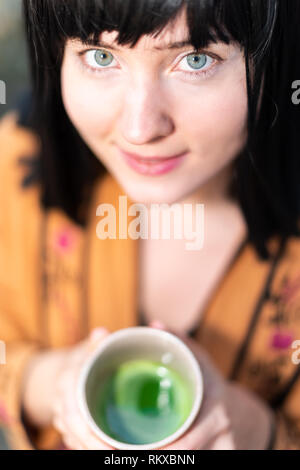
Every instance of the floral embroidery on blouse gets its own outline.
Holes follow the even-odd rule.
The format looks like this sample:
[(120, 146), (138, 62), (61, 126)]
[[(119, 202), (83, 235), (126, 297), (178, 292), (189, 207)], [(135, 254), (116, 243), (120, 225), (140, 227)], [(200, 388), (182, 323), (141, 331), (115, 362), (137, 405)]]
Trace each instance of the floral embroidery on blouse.
[(270, 296), (270, 300), (275, 307), (275, 314), (270, 318), (269, 322), (272, 324), (276, 324), (278, 327), (284, 325), (291, 324), (300, 319), (300, 301), (297, 303), (297, 295), (299, 298), (300, 288), (300, 275), (293, 279), (290, 279), (287, 273), (282, 280), (280, 288), (278, 293), (274, 293)]
[(75, 229), (68, 226), (66, 226), (59, 229), (54, 235), (52, 242), (54, 250), (59, 253), (63, 255), (73, 251), (77, 244), (78, 238), (78, 234)]
[(287, 305), (294, 299), (296, 294), (299, 293), (300, 289), (300, 274), (295, 278), (297, 279), (290, 280), (286, 277), (284, 281), (284, 284), (280, 293), (281, 300)]
[(291, 345), (297, 332), (293, 329), (300, 317), (300, 275), (293, 275), (293, 278), (286, 272), (282, 279), (280, 284), (276, 291), (268, 291), (264, 300), (266, 302), (270, 302), (273, 308), (272, 314), (262, 320), (266, 328), (270, 331), (267, 337), (265, 358), (261, 357), (250, 361), (247, 370), (251, 383), (255, 379), (256, 386), (256, 390), (268, 399), (278, 392), (285, 383), (285, 375), (283, 371), (291, 366)]
[(293, 335), (291, 332), (287, 331), (282, 331), (278, 328), (271, 336), (270, 347), (276, 350), (283, 350), (289, 348), (293, 340)]
[(66, 225), (58, 229), (54, 234), (52, 241), (52, 246), (55, 251), (60, 254), (63, 255), (67, 254), (71, 252), (76, 248), (77, 242), (79, 238), (79, 235), (76, 228)]
[[(80, 243), (82, 234), (79, 228), (72, 224), (67, 222), (63, 222), (50, 230), (45, 232), (45, 239), (43, 259), (44, 294), (43, 295), (45, 310), (50, 309), (53, 307), (58, 310), (61, 317), (61, 324), (64, 331), (65, 339), (68, 345), (76, 343), (83, 338), (82, 325), (80, 315), (77, 311), (81, 304), (75, 307), (71, 300), (70, 290), (74, 284), (79, 300), (83, 287), (83, 281), (81, 267), (77, 265), (76, 259), (78, 249), (81, 255)], [(49, 227), (46, 222), (46, 229)]]
[(270, 346), (273, 350), (290, 353), (291, 344), (295, 338), (295, 332), (293, 329), (293, 324), (296, 324), (297, 317), (300, 313), (300, 301), (299, 297), (300, 289), (300, 274), (291, 280), (286, 273), (281, 282), (278, 293), (272, 293), (269, 299), (275, 307), (275, 312), (269, 319), (269, 326), (273, 326), (275, 323), (275, 330), (271, 333)]

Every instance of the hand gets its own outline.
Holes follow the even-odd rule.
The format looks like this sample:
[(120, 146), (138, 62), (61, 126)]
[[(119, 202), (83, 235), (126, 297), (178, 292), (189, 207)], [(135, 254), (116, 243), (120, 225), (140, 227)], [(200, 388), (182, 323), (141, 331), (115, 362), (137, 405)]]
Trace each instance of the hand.
[(62, 434), (62, 438), (67, 448), (75, 450), (115, 450), (97, 437), (89, 427), (79, 409), (74, 392), (77, 382), (79, 372), (83, 364), (88, 358), (99, 344), (109, 333), (106, 329), (99, 328), (94, 330), (88, 338), (71, 348), (64, 363), (61, 368), (58, 374), (57, 379), (56, 391), (53, 403), (53, 425)]
[(193, 424), (183, 436), (169, 445), (159, 450), (232, 450), (248, 450), (265, 449), (268, 443), (273, 415), (272, 411), (267, 404), (251, 391), (236, 383), (230, 382), (224, 379), (211, 361), (208, 355), (196, 341), (186, 336), (170, 330), (159, 322), (151, 322), (149, 326), (167, 330), (176, 335), (191, 349), (199, 363), (202, 371), (204, 384), (204, 396), (199, 413)]

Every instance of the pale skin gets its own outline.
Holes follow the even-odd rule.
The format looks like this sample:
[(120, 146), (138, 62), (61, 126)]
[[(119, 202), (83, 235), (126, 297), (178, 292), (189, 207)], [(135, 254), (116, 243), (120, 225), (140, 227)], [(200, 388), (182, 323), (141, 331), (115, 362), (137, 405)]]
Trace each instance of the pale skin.
[[(268, 441), (273, 413), (266, 403), (248, 390), (223, 378), (206, 353), (195, 341), (179, 333), (193, 326), (208, 296), (245, 235), (246, 229), (240, 210), (228, 197), (227, 190), (232, 174), (232, 162), (245, 144), (246, 136), (247, 102), (244, 57), (239, 45), (219, 43), (210, 45), (203, 52), (207, 58), (202, 75), (192, 78), (193, 69), (183, 59), (194, 50), (190, 44), (181, 49), (153, 51), (153, 47), (185, 39), (187, 32), (184, 13), (178, 17), (173, 28), (169, 27), (157, 38), (144, 36), (134, 48), (119, 46), (119, 50), (102, 48), (113, 60), (108, 70), (103, 71), (95, 61), (91, 46), (86, 47), (78, 41), (67, 41), (61, 74), (63, 99), (66, 110), (73, 124), (94, 153), (121, 184), (132, 200), (145, 203), (201, 202), (206, 205), (209, 220), (206, 239), (214, 241), (200, 253), (184, 254), (182, 242), (170, 244), (166, 255), (165, 244), (143, 240), (142, 273), (140, 303), (149, 321), (160, 320), (149, 325), (170, 330), (179, 335), (193, 351), (203, 371), (206, 394), (201, 410), (192, 427), (178, 440), (165, 449), (264, 449)], [(87, 426), (74, 399), (74, 390), (80, 368), (93, 349), (110, 332), (97, 328), (92, 336), (73, 347), (39, 354), (30, 362), (23, 382), (23, 402), (27, 419), (38, 426), (45, 426), (51, 423), (61, 432), (65, 444), (72, 449), (113, 449), (100, 440)], [(181, 166), (166, 174), (153, 177), (138, 174), (119, 157), (117, 148), (142, 155), (174, 155), (188, 150), (188, 156)], [(159, 264), (153, 269), (155, 262), (149, 263), (151, 259), (166, 265), (170, 259), (177, 259), (177, 272), (182, 274), (174, 277), (174, 265), (164, 272), (164, 282), (170, 286), (171, 292), (184, 292), (176, 298), (177, 311), (168, 300), (173, 298), (166, 288), (164, 297), (155, 297), (157, 273), (161, 272)], [(195, 281), (209, 266), (213, 266), (212, 272), (200, 293)], [(231, 229), (218, 238), (220, 217), (226, 218)], [(101, 39), (117, 47), (114, 41), (116, 33), (103, 33)]]

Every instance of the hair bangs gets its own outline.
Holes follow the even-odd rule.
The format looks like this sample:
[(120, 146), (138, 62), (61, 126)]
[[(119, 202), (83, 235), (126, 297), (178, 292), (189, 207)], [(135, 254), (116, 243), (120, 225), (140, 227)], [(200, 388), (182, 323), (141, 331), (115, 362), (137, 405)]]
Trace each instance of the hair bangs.
[(80, 39), (84, 43), (96, 45), (102, 32), (119, 31), (116, 40), (119, 45), (127, 45), (132, 48), (144, 34), (156, 37), (171, 23), (175, 21), (180, 12), (185, 8), (189, 36), (188, 40), (195, 49), (200, 49), (207, 46), (211, 42), (221, 41), (227, 43), (234, 41), (238, 43), (257, 59), (263, 56), (268, 47), (276, 19), (276, 1), (269, 0), (200, 0), (55, 0), (29, 0), (24, 2), (27, 15), (32, 25), (36, 25), (39, 39), (45, 49), (51, 50), (53, 59), (60, 57), (66, 40), (70, 38)]

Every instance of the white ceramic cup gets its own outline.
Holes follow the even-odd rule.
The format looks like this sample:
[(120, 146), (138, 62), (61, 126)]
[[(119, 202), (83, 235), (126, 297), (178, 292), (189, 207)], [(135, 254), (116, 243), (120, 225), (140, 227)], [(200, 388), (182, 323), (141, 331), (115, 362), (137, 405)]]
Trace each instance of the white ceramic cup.
[[(116, 449), (132, 450), (157, 449), (165, 446), (176, 440), (190, 427), (199, 411), (203, 396), (203, 379), (199, 363), (190, 349), (176, 336), (164, 330), (142, 326), (122, 329), (110, 334), (102, 341), (82, 368), (80, 372), (76, 391), (79, 407), (91, 430), (103, 441)], [(146, 359), (160, 362), (179, 373), (188, 386), (192, 396), (192, 407), (190, 413), (185, 421), (174, 433), (159, 441), (146, 444), (131, 444), (118, 441), (103, 432), (92, 416), (89, 404), (93, 402), (93, 394), (101, 377), (111, 370), (124, 362), (133, 359)]]

